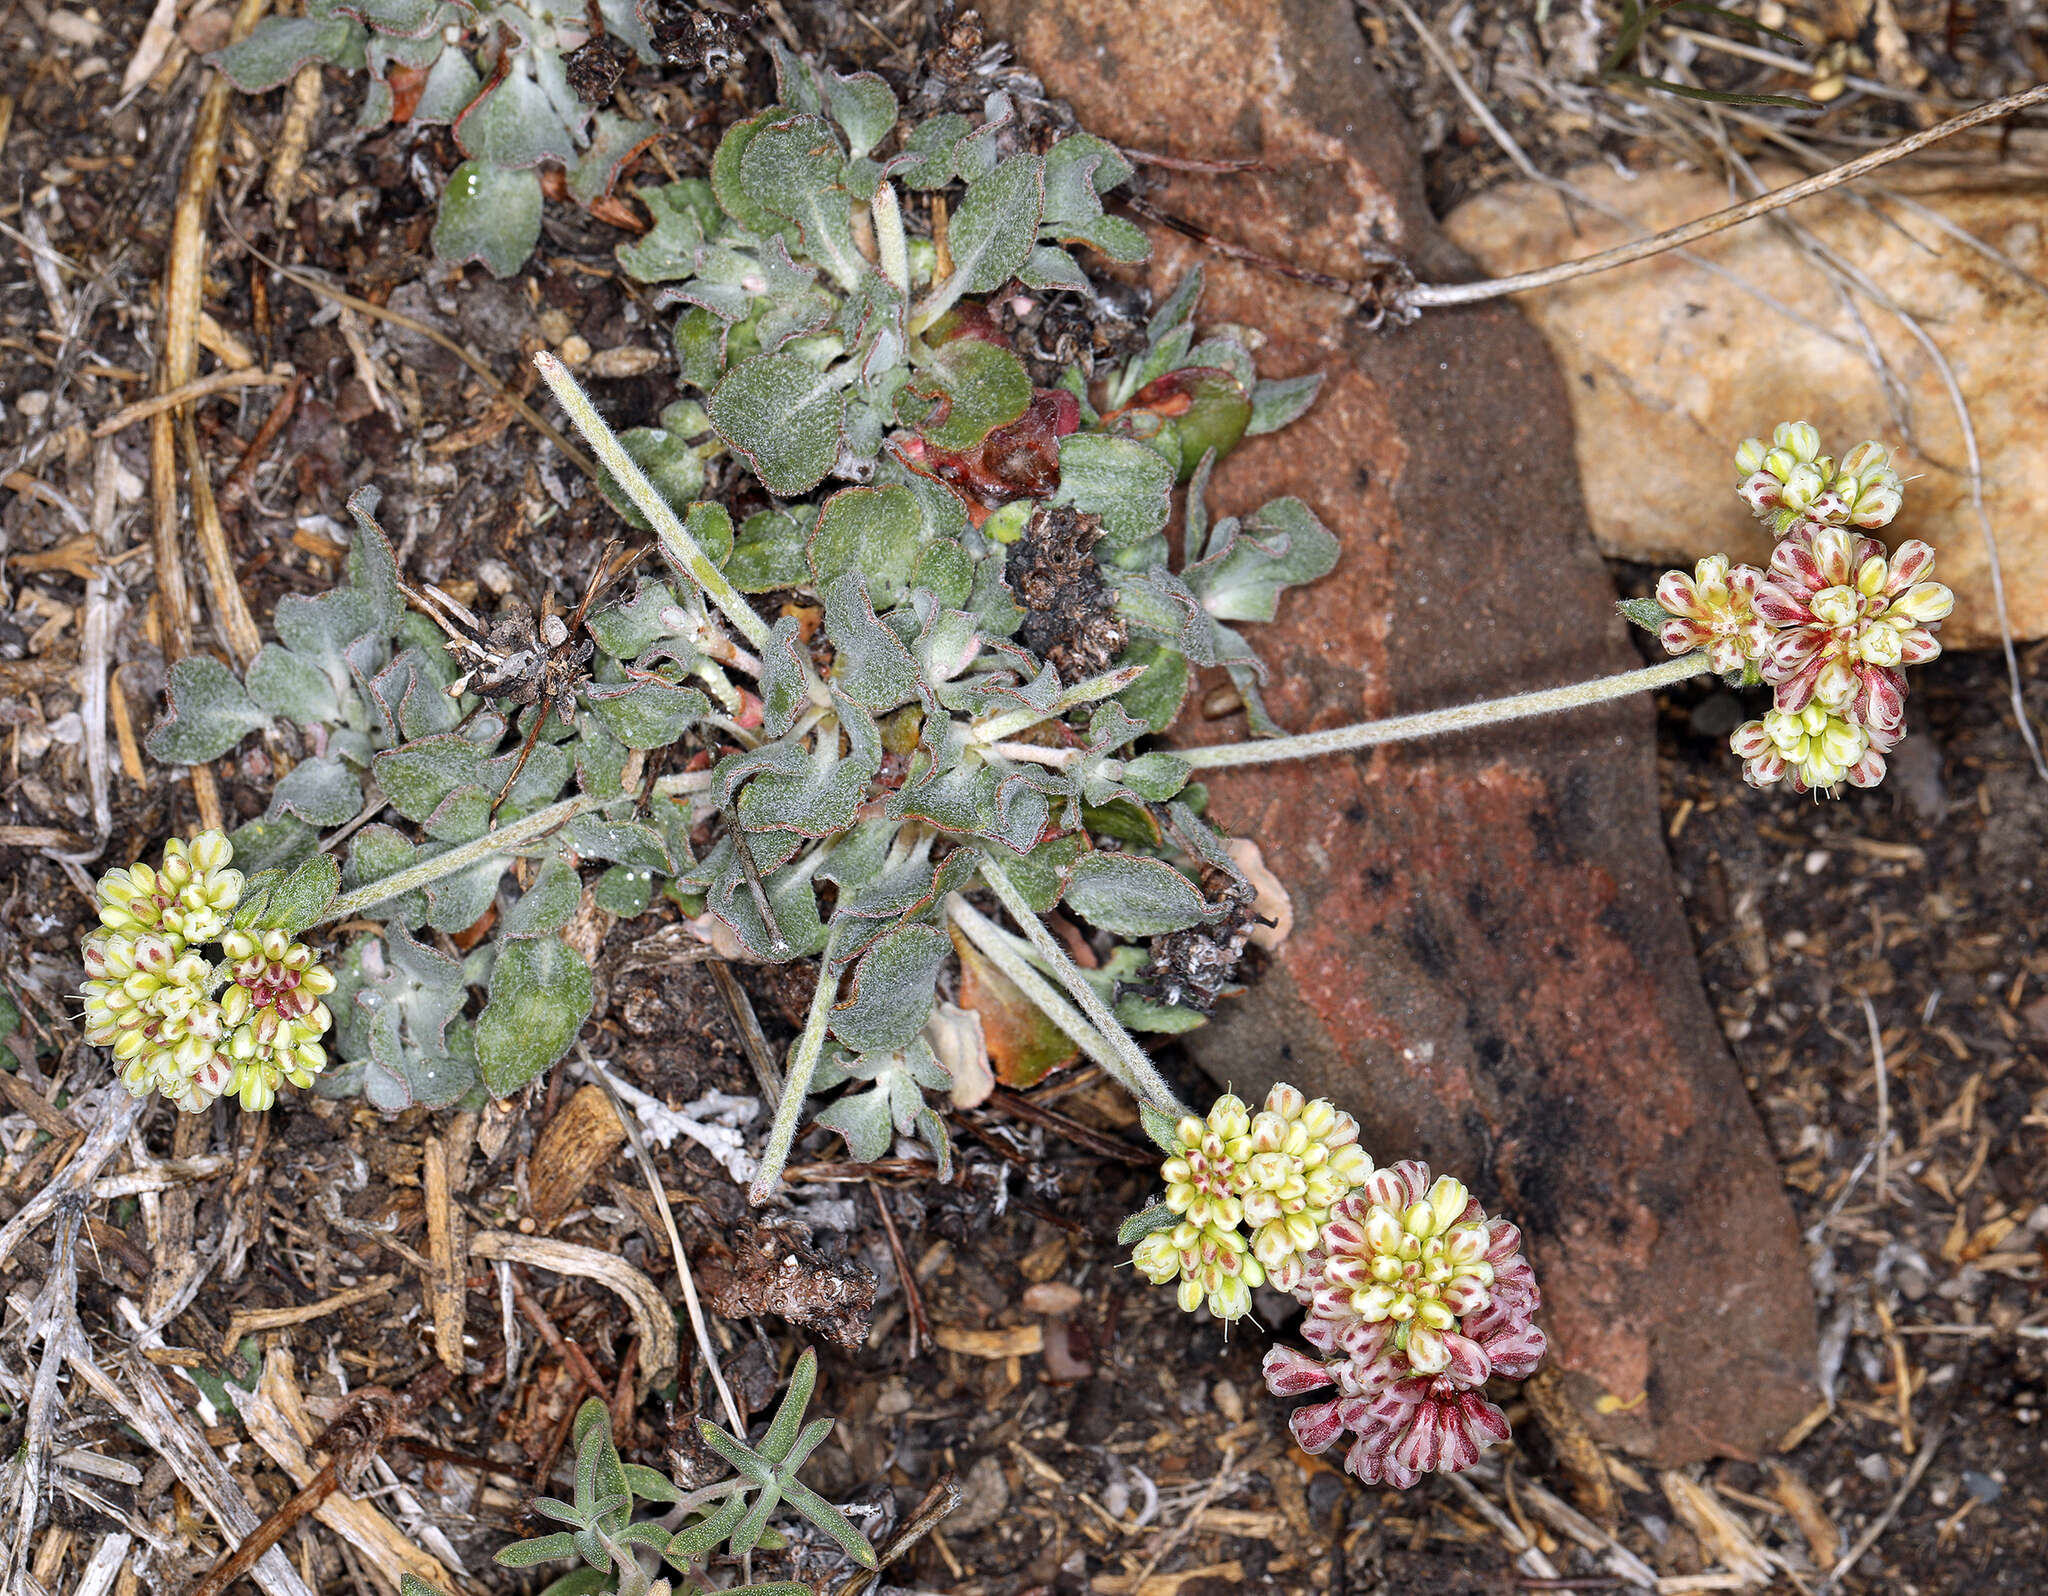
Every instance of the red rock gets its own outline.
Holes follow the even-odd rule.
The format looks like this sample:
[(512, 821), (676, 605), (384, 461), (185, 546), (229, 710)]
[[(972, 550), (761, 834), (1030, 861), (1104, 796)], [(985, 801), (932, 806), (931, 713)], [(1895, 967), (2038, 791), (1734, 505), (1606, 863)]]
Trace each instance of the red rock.
[[(1378, 1158), (1418, 1156), (1468, 1177), (1488, 1207), (1522, 1224), (1544, 1285), (1556, 1361), (1595, 1433), (1663, 1464), (1761, 1452), (1811, 1407), (1816, 1329), (1799, 1240), (1773, 1159), (1702, 991), (1659, 830), (1650, 704), (1641, 700), (1479, 735), (1213, 778), (1212, 811), (1232, 832), (1255, 838), (1295, 901), (1296, 930), (1247, 995), (1192, 1039), (1205, 1066), (1245, 1091), (1281, 1075), (1356, 1112)], [(1274, 672), (1266, 701), (1283, 725), (1304, 730), (1570, 681), (1634, 666), (1578, 495), (1568, 406), (1548, 350), (1518, 313), (1502, 304), (1431, 315), (1411, 328), (1368, 331), (1329, 293), (1210, 256), (1204, 320), (1243, 320), (1268, 332), (1263, 373), (1328, 372), (1317, 406), (1284, 434), (1246, 444), (1217, 474), (1211, 505), (1243, 511), (1278, 493), (1300, 494), (1343, 541), (1334, 575), (1285, 599), (1278, 624), (1246, 630)], [(1262, 161), (1271, 170), (1230, 176), (1153, 173), (1152, 202), (1258, 251), (1351, 279), (1376, 243), (1437, 280), (1473, 272), (1427, 214), (1412, 151), (1343, 0), (983, 0), (988, 23), (1092, 130), (1142, 151)], [(1157, 229), (1156, 287), (1199, 258), (1193, 244)], [(1189, 731), (1195, 740), (1243, 735), (1236, 720)]]

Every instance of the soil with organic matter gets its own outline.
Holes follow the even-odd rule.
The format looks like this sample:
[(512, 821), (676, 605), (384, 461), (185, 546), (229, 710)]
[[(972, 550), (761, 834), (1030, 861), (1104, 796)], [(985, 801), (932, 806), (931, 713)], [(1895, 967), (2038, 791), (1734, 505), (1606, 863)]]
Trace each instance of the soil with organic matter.
[[(1837, 1589), (1863, 1596), (2016, 1595), (2048, 1586), (2048, 792), (2020, 740), (2001, 657), (1947, 656), (1918, 673), (1908, 737), (1883, 788), (1826, 802), (1746, 789), (1725, 738), (1746, 710), (1723, 688), (1691, 685), (1658, 701), (1659, 812), (1710, 1000), (1791, 1196), (1821, 1312), (1817, 1408), (1762, 1453), (1660, 1474), (1593, 1440), (1542, 1376), (1509, 1399), (1517, 1439), (1463, 1481), (1372, 1491), (1295, 1449), (1257, 1366), (1288, 1305), (1262, 1299), (1257, 1329), (1227, 1337), (1124, 1269), (1115, 1226), (1154, 1194), (1155, 1161), (1121, 1092), (1085, 1068), (951, 1115), (953, 1181), (913, 1156), (858, 1166), (823, 1132), (802, 1141), (783, 1207), (753, 1212), (715, 1148), (636, 1124), (695, 1274), (734, 1402), (763, 1423), (802, 1346), (824, 1354), (816, 1410), (840, 1421), (803, 1476), (882, 1543), (946, 1477), (961, 1500), (884, 1583), (963, 1596), (1220, 1596), (1245, 1589), (1361, 1596), (1622, 1588), (1644, 1567), (1674, 1590), (1812, 1591), (1851, 1552)], [(602, 1396), (629, 1459), (709, 1478), (693, 1423), (722, 1409), (685, 1319), (674, 1370), (652, 1367), (661, 1339), (601, 1277), (543, 1262), (548, 1241), (593, 1248), (682, 1300), (663, 1204), (615, 1122), (568, 1133), (584, 1082), (566, 1066), (525, 1096), (472, 1114), (395, 1116), (292, 1092), (268, 1115), (151, 1113), (84, 1201), (26, 1228), (0, 1272), (0, 1458), (19, 1453), (39, 1366), (55, 1382), (54, 1467), (20, 1548), (31, 1591), (182, 1591), (223, 1555), (227, 1492), (249, 1525), (281, 1509), (302, 1480), (286, 1465), (352, 1393), (380, 1385), (421, 1400), (361, 1485), (390, 1538), (343, 1536), (337, 1505), (297, 1522), (278, 1549), (311, 1591), (392, 1591), (403, 1567), (460, 1566), (463, 1590), (538, 1592), (546, 1580), (493, 1566), (494, 1548), (542, 1529), (531, 1496), (567, 1492), (566, 1424), (584, 1396)], [(142, 750), (166, 670), (147, 399), (165, 336), (158, 289), (206, 78), (231, 10), (200, 0), (146, 47), (146, 6), (71, 9), (22, 0), (0, 17), (0, 348), (0, 1224), (20, 1213), (76, 1156), (109, 1069), (79, 1038), (77, 949), (92, 877), (198, 825), (200, 790)], [(404, 569), (487, 612), (577, 603), (619, 521), (589, 483), (520, 417), (535, 349), (577, 352), (616, 425), (649, 424), (675, 392), (666, 315), (615, 266), (619, 230), (554, 205), (535, 261), (504, 283), (433, 264), (430, 197), (455, 163), (444, 132), (356, 131), (359, 82), (328, 73), (296, 186), (268, 192), (287, 93), (229, 100), (206, 234), (202, 372), (264, 373), (197, 406), (196, 438), (250, 611), (336, 580), (350, 491), (374, 481)], [(666, 907), (632, 921), (582, 917), (600, 993), (584, 1042), (622, 1085), (707, 1119), (759, 1091), (751, 1029), (780, 1057), (810, 1000), (807, 971), (711, 962)], [(963, 19), (789, 2), (763, 22), (848, 62), (901, 71), (933, 48), (976, 59)], [(733, 75), (628, 73), (677, 170), (702, 172), (724, 124), (769, 93), (761, 50)], [(1993, 91), (1986, 75), (2039, 57), (2039, 29), (1902, 1), (1895, 11), (1944, 95)], [(1402, 80), (1410, 116), (1442, 131), (1424, 174), (1439, 200), (1486, 180), (1452, 87)], [(433, 1296), (449, 1231), (502, 1238), (454, 1278), (460, 1370), (441, 1389)], [(754, 1560), (753, 1576), (856, 1588), (836, 1548), (805, 1531)], [(278, 753), (256, 740), (212, 770), (229, 823), (262, 812)], [(181, 545), (196, 646), (219, 647), (218, 615), (186, 528)], [(2048, 719), (2048, 644), (2018, 652), (2030, 714)], [(77, 1342), (45, 1314), (45, 1283), (76, 1269)], [(1367, 11), (1374, 48), (1416, 64), (1400, 15)], [(1475, 41), (1514, 40), (1515, 16), (1479, 6)], [(1615, 568), (1621, 593), (1647, 593), (1655, 572)], [(1161, 1062), (1192, 1097), (1200, 1079), (1171, 1049)], [(466, 348), (489, 381), (420, 329)]]

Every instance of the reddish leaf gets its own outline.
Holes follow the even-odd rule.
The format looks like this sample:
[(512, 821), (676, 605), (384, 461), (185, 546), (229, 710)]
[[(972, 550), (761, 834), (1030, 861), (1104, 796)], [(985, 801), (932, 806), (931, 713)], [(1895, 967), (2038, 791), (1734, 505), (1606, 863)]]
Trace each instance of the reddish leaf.
[(961, 963), (958, 1004), (979, 1014), (989, 1056), (998, 1080), (1005, 1086), (1024, 1089), (1055, 1070), (1071, 1065), (1080, 1055), (1070, 1040), (998, 969), (954, 928), (952, 937)]

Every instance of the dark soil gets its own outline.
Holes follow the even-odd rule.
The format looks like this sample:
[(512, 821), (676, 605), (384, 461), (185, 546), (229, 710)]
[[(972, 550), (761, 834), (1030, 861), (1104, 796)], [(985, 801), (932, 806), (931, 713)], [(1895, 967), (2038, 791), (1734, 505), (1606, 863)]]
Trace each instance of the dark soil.
[[(1748, 791), (1724, 743), (1741, 710), (1717, 688), (1674, 694), (1660, 716), (1664, 811), (1708, 986), (1808, 1229), (1834, 1405), (1782, 1456), (1690, 1470), (1781, 1564), (1773, 1590), (1815, 1589), (1817, 1517), (1853, 1545), (1929, 1448), (1934, 1459), (1841, 1590), (1943, 1596), (2048, 1588), (2048, 1310), (2040, 1286), (2048, 1253), (2048, 796), (2017, 739), (2001, 661), (1967, 655), (1920, 672), (1909, 738), (1884, 789), (1822, 803)], [(688, 1139), (653, 1154), (692, 1258), (734, 1287), (788, 1255), (812, 1283), (873, 1280), (874, 1314), (857, 1351), (828, 1351), (817, 1407), (842, 1421), (806, 1475), (831, 1500), (868, 1504), (876, 1540), (943, 1474), (962, 1482), (963, 1504), (890, 1578), (952, 1593), (1501, 1592), (1525, 1587), (1501, 1538), (1450, 1485), (1370, 1492), (1295, 1450), (1258, 1377), (1259, 1334), (1226, 1339), (1120, 1268), (1115, 1225), (1149, 1196), (1148, 1157), (1124, 1099), (1090, 1071), (954, 1116), (957, 1178), (940, 1186), (920, 1163), (854, 1167), (823, 1133), (804, 1143), (783, 1231), (756, 1232), (727, 1170)], [(196, 61), (116, 111), (147, 7), (60, 12), (23, 0), (0, 19), (0, 90), (11, 96), (0, 219), (63, 260), (16, 243), (0, 283), (0, 461), (12, 490), (0, 512), (0, 1005), (13, 1107), (33, 1093), (46, 1114), (6, 1117), (0, 1219), (42, 1187), (67, 1151), (43, 1120), (106, 1072), (71, 1017), (88, 877), (197, 824), (190, 780), (143, 758), (138, 783), (108, 737), (109, 831), (99, 838), (78, 676), (94, 541), (116, 606), (114, 717), (146, 732), (163, 682), (144, 424), (95, 440), (92, 429), (149, 392), (161, 322), (152, 305), (201, 81)], [(419, 181), (453, 165), (445, 139), (352, 131), (357, 87), (330, 73), (300, 196), (277, 214), (262, 187), (283, 95), (233, 101), (208, 265), (208, 311), (261, 364), (288, 360), (304, 387), (227, 526), (251, 610), (335, 579), (347, 493), (375, 481), (406, 570), (479, 605), (575, 603), (617, 521), (586, 482), (464, 366), (426, 339), (264, 272), (252, 248), (450, 335), (523, 393), (536, 348), (646, 349), (639, 374), (593, 384), (616, 423), (646, 424), (674, 394), (664, 320), (611, 263), (618, 231), (554, 206), (537, 261), (506, 284), (433, 265)], [(170, 1190), (94, 1204), (79, 1259), (81, 1323), (107, 1365), (135, 1338), (132, 1307), (197, 1289), (140, 1351), (262, 1514), (293, 1490), (226, 1399), (253, 1382), (264, 1346), (289, 1345), (313, 1411), (369, 1381), (402, 1388), (435, 1361), (417, 1256), (428, 1248), (422, 1158), (430, 1133), (452, 1148), (453, 1200), (470, 1230), (527, 1230), (535, 1140), (576, 1087), (559, 1071), (543, 1090), (480, 1116), (380, 1115), (291, 1093), (269, 1116), (148, 1121), (151, 1158), (219, 1156)], [(554, 1334), (504, 1304), (498, 1271), (478, 1261), (468, 1279), (464, 1375), (417, 1420), (420, 1439), (493, 1468), (387, 1453), (411, 1500), (377, 1500), (417, 1540), (435, 1525), (482, 1590), (540, 1589), (488, 1563), (551, 1473), (565, 1489), (564, 1420), (585, 1393), (556, 1336), (594, 1364), (629, 1457), (694, 1462), (693, 1418), (717, 1409), (685, 1326), (682, 1370), (634, 1404), (632, 1325), (598, 1283), (534, 1269), (522, 1284)], [(735, 1019), (705, 965), (663, 913), (588, 930), (601, 954), (590, 1050), (670, 1106), (757, 1090)], [(69, 1385), (58, 1439), (122, 1466), (55, 1495), (33, 1559), (44, 1589), (72, 1591), (100, 1539), (124, 1527), (162, 1552), (114, 1588), (176, 1590), (221, 1554), (219, 1530), (93, 1397)], [(1481, 1488), (1511, 1503), (1516, 1476), (1578, 1501), (1664, 1577), (1722, 1567), (1659, 1482), (1522, 1403)], [(1399, 19), (1367, 21), (1433, 153), (1433, 195), (1448, 202), (1503, 174)], [(679, 1297), (667, 1236), (634, 1159), (621, 1148), (550, 1234), (615, 1254)], [(629, 77), (680, 170), (702, 171), (723, 120), (762, 93), (760, 57), (737, 79)], [(811, 1328), (741, 1310), (714, 1322), (726, 1371), (750, 1413), (769, 1408), (800, 1347), (847, 1327), (824, 1311)], [(224, 483), (287, 388), (215, 396), (198, 409), (207, 467)], [(1940, 6), (1900, 4), (1917, 50), (1930, 40), (1979, 75), (2039, 47), (1978, 7), (1951, 40), (1922, 25)], [(310, 1524), (283, 1545), (321, 1592), (387, 1589), (385, 1573)], [(0, 1370), (12, 1392), (26, 1371), (23, 1311), (52, 1262), (47, 1226), (13, 1254)], [(803, 973), (735, 966), (775, 1053), (793, 1036), (809, 994)], [(235, 1314), (314, 1303), (386, 1273), (397, 1283), (368, 1302), (221, 1350)], [(866, 61), (889, 56), (855, 12), (790, 4), (804, 38)], [(257, 746), (216, 769), (231, 819), (262, 811), (270, 758)], [(1517, 1506), (1570, 1589), (1599, 1589), (1606, 1565)], [(1553, 117), (1528, 146), (1546, 168), (1609, 146)], [(841, 1578), (830, 1550), (799, 1538), (755, 1576)], [(1529, 33), (1513, 6), (1472, 10), (1482, 55)], [(2048, 717), (2048, 644), (2020, 654), (2034, 714)], [(1788, 1512), (1787, 1473), (1808, 1486), (1819, 1515)], [(0, 1403), (0, 1453), (13, 1454), (22, 1417)], [(1880, 1090), (1890, 1138), (1877, 1164)]]

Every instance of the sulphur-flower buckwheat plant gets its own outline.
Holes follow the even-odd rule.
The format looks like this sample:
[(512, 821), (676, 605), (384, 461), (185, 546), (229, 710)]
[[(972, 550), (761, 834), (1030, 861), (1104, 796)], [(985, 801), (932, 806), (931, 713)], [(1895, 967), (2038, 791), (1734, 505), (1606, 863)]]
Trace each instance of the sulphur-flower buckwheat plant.
[[(1462, 1183), (1411, 1160), (1375, 1170), (1350, 1117), (1284, 1083), (1275, 1086), (1255, 1117), (1235, 1095), (1224, 1094), (1204, 1120), (1189, 1116), (1175, 1124), (1147, 1109), (1146, 1128), (1169, 1154), (1162, 1166), (1167, 1198), (1125, 1223), (1122, 1239), (1138, 1238), (1132, 1263), (1157, 1285), (1177, 1281), (1180, 1307), (1231, 1322), (1249, 1312), (1251, 1291), (1264, 1283), (1290, 1293), (1308, 1310), (1302, 1333), (1321, 1357), (1281, 1346), (1268, 1353), (1264, 1368), (1272, 1394), (1285, 1397), (1335, 1384), (1338, 1397), (1297, 1411), (1290, 1423), (1304, 1450), (1321, 1453), (1348, 1431), (1355, 1436), (1345, 1466), (1363, 1481), (1408, 1486), (1427, 1471), (1469, 1468), (1484, 1447), (1509, 1435), (1504, 1414), (1480, 1393), (1487, 1379), (1533, 1373), (1547, 1346), (1532, 1320), (1542, 1300), (1515, 1226), (1488, 1216)], [(1259, 1223), (1249, 1255), (1235, 1227), (1240, 1218)]]
[(1941, 653), (1935, 631), (1955, 606), (1952, 591), (1933, 579), (1934, 550), (1914, 539), (1893, 550), (1853, 529), (1888, 526), (1903, 505), (1902, 485), (1884, 445), (1866, 440), (1838, 461), (1821, 454), (1819, 431), (1805, 422), (1777, 426), (1771, 443), (1748, 438), (1736, 450), (1740, 496), (1781, 534), (1765, 572), (1715, 554), (1699, 562), (1694, 575), (1667, 571), (1657, 585), (1655, 602), (1629, 601), (1620, 606), (1626, 617), (1656, 632), (1669, 654), (1700, 656), (1734, 686), (1772, 685), (1773, 710), (1738, 727), (1730, 739), (1750, 785), (1764, 788), (1786, 778), (1800, 792), (1876, 786), (1886, 772), (1885, 754), (1904, 736), (1905, 666), (1926, 663)]
[[(335, 977), (279, 925), (257, 923), (292, 907), (273, 870), (252, 883), (231, 866), (233, 848), (223, 833), (208, 831), (189, 842), (171, 838), (156, 868), (140, 863), (109, 871), (96, 886), (101, 925), (83, 943), (85, 1040), (113, 1051), (123, 1085), (136, 1097), (158, 1091), (185, 1112), (201, 1112), (231, 1089), (251, 1112), (270, 1107), (281, 1079), (308, 1087), (327, 1060), (319, 1042), (332, 1020), (322, 997), (334, 990)], [(223, 943), (218, 963), (201, 950), (215, 941)]]

